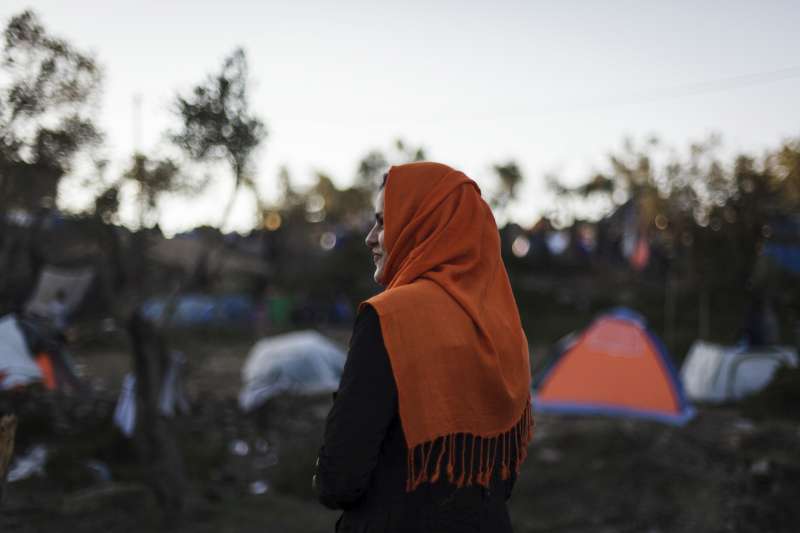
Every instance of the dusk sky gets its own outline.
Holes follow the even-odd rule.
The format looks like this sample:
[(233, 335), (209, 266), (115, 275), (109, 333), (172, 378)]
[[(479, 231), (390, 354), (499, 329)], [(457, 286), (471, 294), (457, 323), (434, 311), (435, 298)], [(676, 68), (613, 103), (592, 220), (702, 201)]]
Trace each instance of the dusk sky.
[[(31, 6), (50, 32), (93, 54), (105, 70), (104, 89), (98, 120), (107, 136), (104, 152), (117, 174), (134, 150), (133, 95), (141, 95), (141, 147), (147, 154), (170, 154), (163, 141), (164, 130), (179, 126), (170, 109), (174, 97), (219, 69), (223, 58), (239, 45), (245, 48), (250, 63), (252, 107), (266, 123), (270, 133), (256, 159), (258, 182), (266, 198), (275, 199), (278, 168), (286, 164), (299, 187), (313, 183), (315, 171), (325, 171), (341, 186), (352, 182), (359, 159), (373, 148), (388, 150), (396, 137), (426, 148), (429, 157), (465, 171), (488, 191), (495, 183), (490, 165), (514, 158), (527, 176), (511, 218), (528, 225), (549, 211), (543, 176), (553, 172), (576, 184), (594, 169), (603, 169), (604, 155), (620, 147), (625, 136), (640, 140), (654, 134), (680, 150), (714, 132), (723, 135), (723, 154), (745, 151), (757, 156), (800, 133), (800, 31), (800, 1), (681, 1), (643, 2), (634, 0), (586, 1), (417, 1), (395, 2), (337, 1), (248, 2), (243, 0), (154, 2), (38, 0), (34, 3), (4, 0), (0, 6), (1, 22)], [(166, 200), (161, 207), (162, 226), (169, 233), (218, 220), (233, 182), (221, 169), (218, 185), (196, 200)], [(229, 229), (249, 229), (255, 220), (252, 202), (242, 195)], [(72, 179), (64, 189), (64, 204), (78, 208), (91, 197)]]

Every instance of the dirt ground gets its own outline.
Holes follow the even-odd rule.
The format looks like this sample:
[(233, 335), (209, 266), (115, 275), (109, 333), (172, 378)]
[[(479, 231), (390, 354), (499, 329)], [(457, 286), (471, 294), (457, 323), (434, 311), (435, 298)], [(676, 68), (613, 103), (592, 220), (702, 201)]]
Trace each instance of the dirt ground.
[[(6, 498), (0, 511), (0, 532), (50, 531), (97, 532), (177, 531), (182, 532), (332, 532), (337, 514), (315, 503), (310, 487), (310, 476), (330, 398), (278, 398), (254, 414), (244, 415), (237, 409), (240, 370), (250, 344), (246, 342), (192, 342), (182, 345), (189, 359), (188, 385), (192, 413), (174, 420), (189, 482), (185, 507), (180, 515), (164, 517), (136, 458), (133, 446), (112, 427), (110, 420), (122, 376), (130, 369), (130, 356), (121, 348), (109, 348), (75, 354), (97, 392), (89, 402), (31, 391), (0, 399), (20, 412), (19, 455), (38, 443), (47, 446), (48, 460), (42, 473), (8, 485)], [(700, 408), (697, 417), (681, 428), (650, 422), (605, 418), (538, 416), (534, 440), (509, 504), (516, 532), (788, 532), (800, 529), (800, 422), (775, 418), (746, 418), (737, 407)]]

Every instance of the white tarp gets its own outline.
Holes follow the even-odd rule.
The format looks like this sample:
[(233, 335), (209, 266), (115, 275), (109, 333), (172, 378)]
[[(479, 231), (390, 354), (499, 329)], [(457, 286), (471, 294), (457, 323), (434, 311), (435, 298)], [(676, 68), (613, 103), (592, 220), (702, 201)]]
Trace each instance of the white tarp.
[(136, 378), (132, 373), (128, 373), (124, 377), (118, 400), (115, 409), (113, 417), (114, 423), (122, 432), (126, 437), (132, 437), (135, 428), (136, 416), (136, 399), (135, 395), (136, 383)]
[[(189, 412), (190, 406), (184, 388), (182, 376), (187, 358), (182, 352), (172, 351), (169, 355), (168, 367), (163, 377), (159, 395), (159, 402), (158, 406), (160, 414), (166, 417), (173, 417), (177, 414), (185, 414)], [(135, 430), (137, 410), (136, 397), (137, 382), (133, 373), (127, 373), (124, 378), (113, 417), (114, 422), (126, 437), (131, 437)]]
[(252, 410), (278, 394), (287, 393), (313, 395), (337, 390), (347, 354), (337, 345), (322, 335), (314, 331), (300, 331), (261, 340), (252, 349), (242, 370), (243, 385), (239, 398), (240, 407), (246, 411)]
[(798, 353), (790, 347), (780, 346), (749, 347), (741, 346), (728, 347), (696, 340), (692, 346), (681, 369), (681, 376), (687, 396), (692, 400), (712, 402), (722, 402), (740, 399), (763, 389), (771, 380), (776, 370), (783, 365), (798, 366)]
[(52, 267), (45, 267), (40, 275), (33, 295), (27, 304), (26, 312), (41, 316), (50, 316), (50, 304), (56, 297), (59, 292), (63, 292), (65, 299), (64, 303), (66, 312), (71, 313), (82, 301), (89, 287), (93, 277), (93, 272), (92, 268), (74, 269), (67, 269)]
[(41, 371), (32, 359), (23, 335), (17, 324), (16, 318), (12, 315), (8, 315), (0, 319), (0, 390), (7, 389), (20, 385), (24, 385), (42, 380)]

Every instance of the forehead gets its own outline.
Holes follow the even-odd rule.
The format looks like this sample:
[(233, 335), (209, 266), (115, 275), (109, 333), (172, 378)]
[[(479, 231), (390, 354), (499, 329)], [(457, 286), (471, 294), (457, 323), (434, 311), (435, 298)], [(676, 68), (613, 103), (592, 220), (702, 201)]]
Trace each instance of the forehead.
[(383, 213), (384, 209), (384, 194), (385, 188), (381, 188), (375, 196), (373, 205), (376, 213)]

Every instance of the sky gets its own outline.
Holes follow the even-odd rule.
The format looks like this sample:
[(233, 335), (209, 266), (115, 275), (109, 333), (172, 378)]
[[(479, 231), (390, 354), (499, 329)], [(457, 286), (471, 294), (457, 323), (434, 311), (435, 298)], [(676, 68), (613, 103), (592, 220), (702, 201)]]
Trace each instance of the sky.
[[(180, 125), (171, 110), (174, 98), (219, 69), (224, 58), (240, 45), (248, 52), (252, 109), (267, 123), (269, 134), (254, 161), (258, 185), (267, 199), (278, 199), (277, 172), (286, 165), (298, 187), (312, 185), (319, 170), (332, 176), (340, 187), (352, 183), (359, 160), (371, 149), (389, 150), (396, 138), (425, 148), (429, 158), (463, 170), (488, 192), (497, 183), (491, 165), (516, 159), (526, 177), (509, 217), (526, 226), (553, 208), (544, 180), (547, 173), (561, 176), (566, 183), (577, 184), (605, 165), (607, 154), (620, 148), (624, 139), (643, 140), (653, 134), (679, 150), (714, 133), (721, 134), (724, 154), (744, 152), (757, 156), (800, 133), (800, 31), (800, 2), (607, 0), (517, 1), (322, 1), (122, 1), (4, 0), (0, 6), (1, 23), (30, 6), (37, 12), (48, 31), (93, 54), (104, 69), (103, 96), (96, 116), (107, 137), (102, 153), (110, 160), (109, 174), (119, 173), (136, 148), (153, 155), (170, 155), (164, 132)], [(193, 199), (167, 198), (160, 204), (160, 224), (168, 234), (219, 221), (233, 183), (224, 168), (213, 168), (214, 184), (204, 195)], [(92, 194), (80, 184), (83, 167), (62, 187), (62, 204), (74, 208), (85, 206)], [(246, 230), (255, 223), (254, 204), (241, 194), (227, 229)], [(132, 204), (123, 208), (123, 221), (134, 221)], [(134, 101), (138, 94), (141, 112), (135, 120)]]

